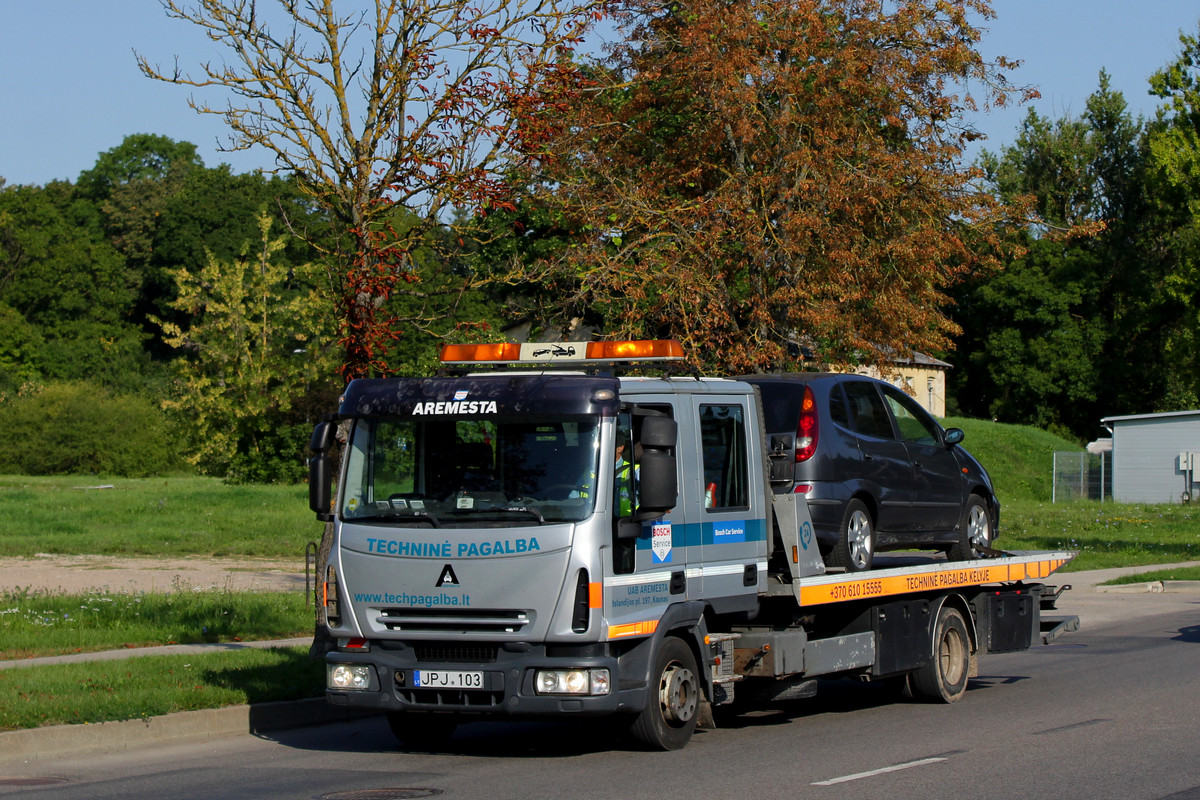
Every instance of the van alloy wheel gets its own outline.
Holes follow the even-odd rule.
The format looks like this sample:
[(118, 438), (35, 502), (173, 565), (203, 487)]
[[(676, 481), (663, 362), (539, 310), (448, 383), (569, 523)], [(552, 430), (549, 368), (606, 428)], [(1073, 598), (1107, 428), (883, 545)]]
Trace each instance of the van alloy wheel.
[(875, 546), (874, 524), (869, 509), (861, 500), (851, 499), (847, 505), (842, 524), (840, 536), (829, 554), (828, 563), (830, 567), (840, 567), (849, 572), (869, 570), (872, 566)]
[(948, 557), (952, 560), (970, 560), (984, 557), (992, 546), (993, 534), (990, 515), (985, 501), (977, 495), (971, 495), (964, 513), (960, 528), (958, 541), (948, 550)]

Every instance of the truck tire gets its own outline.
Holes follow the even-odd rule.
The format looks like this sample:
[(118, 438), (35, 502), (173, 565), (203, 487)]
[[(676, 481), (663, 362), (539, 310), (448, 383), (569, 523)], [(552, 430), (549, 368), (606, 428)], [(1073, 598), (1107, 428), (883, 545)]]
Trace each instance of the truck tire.
[(388, 711), (385, 716), (393, 734), (406, 748), (423, 750), (434, 749), (444, 746), (452, 736), (458, 724), (458, 719), (452, 715), (415, 712), (406, 712)]
[(943, 605), (933, 626), (931, 657), (929, 663), (910, 674), (910, 687), (916, 696), (944, 703), (956, 702), (965, 692), (970, 671), (971, 645), (966, 623), (960, 611), (948, 605)]
[(699, 705), (702, 699), (701, 679), (692, 650), (681, 638), (667, 635), (660, 643), (645, 706), (632, 723), (630, 732), (640, 743), (653, 750), (676, 750), (685, 746), (690, 739), (697, 725)]
[(947, 554), (950, 560), (970, 560), (985, 557), (984, 549), (991, 548), (993, 536), (990, 516), (986, 502), (978, 495), (972, 494), (965, 508), (958, 541), (950, 548)]
[(861, 500), (851, 499), (847, 504), (837, 540), (830, 551), (828, 562), (830, 567), (841, 567), (847, 572), (867, 571), (872, 567), (875, 544), (874, 524), (869, 509)]

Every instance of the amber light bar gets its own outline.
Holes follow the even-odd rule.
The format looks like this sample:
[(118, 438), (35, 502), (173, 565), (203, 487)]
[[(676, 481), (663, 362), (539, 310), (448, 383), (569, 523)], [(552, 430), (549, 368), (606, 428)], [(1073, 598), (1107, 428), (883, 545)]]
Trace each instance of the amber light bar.
[(633, 340), (588, 342), (475, 344), (443, 345), (440, 362), (447, 364), (526, 364), (567, 363), (582, 365), (599, 362), (670, 361), (684, 360), (682, 347), (677, 340)]
[(501, 343), (499, 344), (453, 344), (443, 345), (440, 357), (442, 363), (453, 363), (516, 362), (520, 360), (520, 345), (516, 343)]
[(680, 343), (675, 340), (636, 340), (634, 341), (603, 341), (587, 343), (587, 359), (592, 360), (682, 360), (684, 356)]

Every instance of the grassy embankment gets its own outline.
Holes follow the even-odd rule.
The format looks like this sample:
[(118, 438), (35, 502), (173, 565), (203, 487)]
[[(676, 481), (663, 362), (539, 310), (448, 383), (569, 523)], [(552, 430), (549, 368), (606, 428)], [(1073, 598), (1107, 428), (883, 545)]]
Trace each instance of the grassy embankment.
[(179, 711), (321, 696), (324, 685), (324, 666), (309, 659), (306, 647), (298, 647), (168, 656), (147, 656), (130, 659), (44, 666), (21, 666), (0, 670), (0, 731), (60, 724), (79, 724), (143, 718)]

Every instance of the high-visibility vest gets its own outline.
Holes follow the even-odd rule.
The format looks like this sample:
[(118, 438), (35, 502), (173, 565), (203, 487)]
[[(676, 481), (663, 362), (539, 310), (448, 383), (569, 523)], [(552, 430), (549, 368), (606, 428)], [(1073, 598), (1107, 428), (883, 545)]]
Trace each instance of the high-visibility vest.
[(618, 499), (618, 510), (619, 516), (630, 516), (633, 511), (633, 490), (631, 465), (628, 460), (623, 459), (617, 463), (616, 472), (616, 487)]

